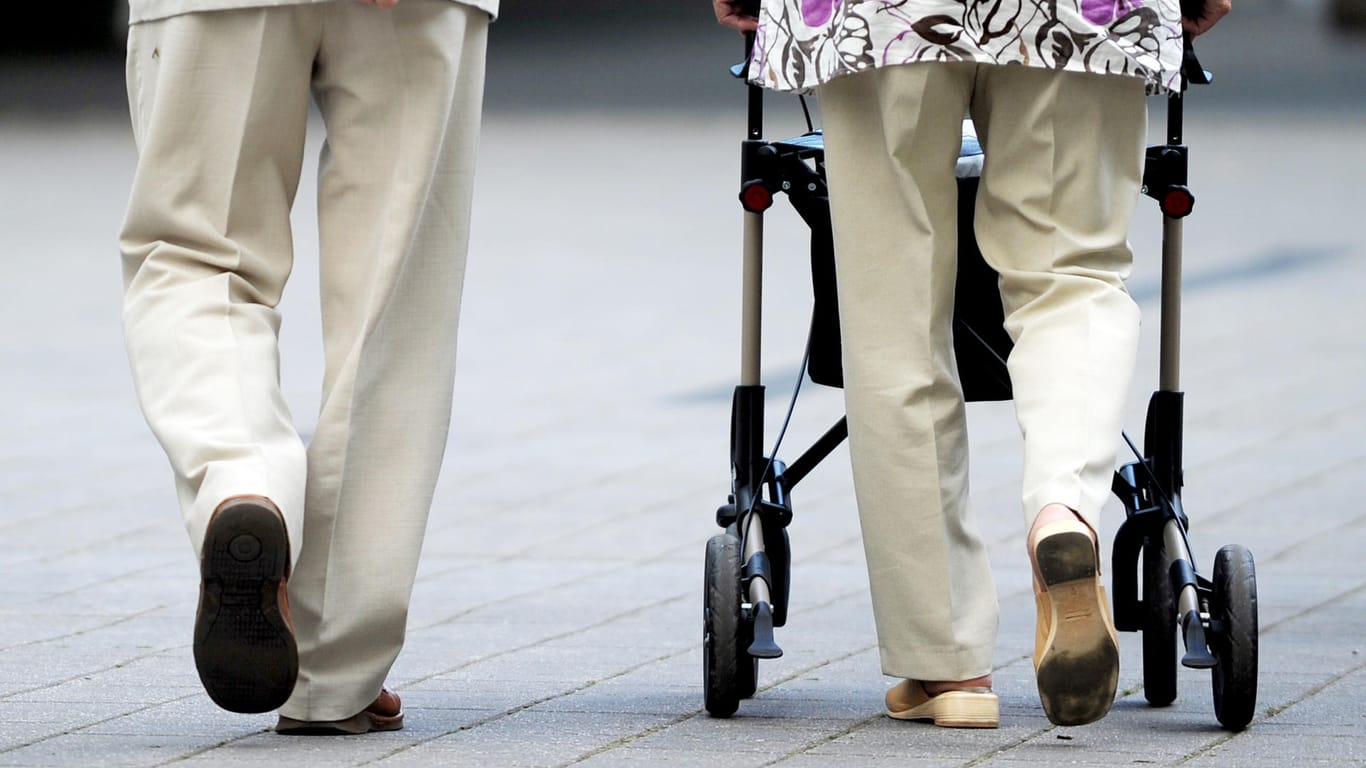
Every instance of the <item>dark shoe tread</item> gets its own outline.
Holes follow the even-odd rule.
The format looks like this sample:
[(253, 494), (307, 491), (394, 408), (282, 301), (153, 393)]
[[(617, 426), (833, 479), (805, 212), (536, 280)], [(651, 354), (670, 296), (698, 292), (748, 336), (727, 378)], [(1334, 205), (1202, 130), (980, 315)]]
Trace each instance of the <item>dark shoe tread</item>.
[(211, 699), (226, 710), (244, 713), (264, 712), (279, 708), (291, 694), (298, 671), (297, 647), (280, 602), (281, 582), (285, 579), (289, 557), (288, 535), (278, 512), (266, 503), (238, 502), (222, 506), (211, 520), (206, 534), (201, 563), (201, 594), (194, 635), (194, 655), (200, 679)]
[(1037, 683), (1042, 705), (1050, 721), (1056, 724), (1067, 726), (1087, 724), (1103, 718), (1112, 706), (1117, 684), (1118, 650), (1107, 637), (1090, 648), (1047, 654), (1037, 670)]

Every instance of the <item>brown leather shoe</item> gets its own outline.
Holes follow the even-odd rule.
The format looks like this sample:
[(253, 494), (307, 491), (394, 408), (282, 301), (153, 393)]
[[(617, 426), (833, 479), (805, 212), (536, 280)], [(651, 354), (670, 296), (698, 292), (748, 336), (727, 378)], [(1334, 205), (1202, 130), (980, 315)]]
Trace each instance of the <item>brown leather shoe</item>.
[(1033, 563), (1037, 618), (1034, 663), (1040, 700), (1050, 721), (1059, 725), (1081, 725), (1101, 719), (1109, 712), (1117, 689), (1119, 660), (1118, 641), (1110, 615), (1107, 596), (1099, 578), (1099, 558), (1094, 534), (1083, 522), (1073, 519), (1043, 524), (1031, 537), (1029, 549)]
[(201, 589), (194, 631), (193, 653), (200, 679), (211, 699), (223, 709), (243, 713), (259, 713), (279, 708), (290, 696), (298, 674), (298, 657), (288, 605), (287, 580), (290, 551), (284, 520), (275, 504), (260, 496), (238, 496), (222, 501), (209, 521), (201, 556)]
[(340, 721), (300, 721), (280, 715), (276, 727), (276, 732), (285, 735), (349, 735), (360, 734), (376, 731), (395, 731), (403, 728), (403, 716), (400, 697), (387, 689), (382, 689), (378, 697), (362, 712)]
[(903, 720), (931, 720), (935, 726), (966, 728), (999, 728), (999, 698), (988, 688), (971, 688), (950, 690), (931, 696), (920, 681), (904, 680), (888, 690), (885, 697), (886, 713), (891, 718)]

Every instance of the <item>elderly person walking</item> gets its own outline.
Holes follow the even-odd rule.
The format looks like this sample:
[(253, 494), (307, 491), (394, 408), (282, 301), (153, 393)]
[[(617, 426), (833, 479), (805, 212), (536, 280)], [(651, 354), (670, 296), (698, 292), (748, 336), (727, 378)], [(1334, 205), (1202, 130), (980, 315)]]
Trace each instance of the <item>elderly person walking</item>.
[[(278, 710), (281, 733), (353, 733), (402, 727), (401, 704), (382, 684), (403, 643), (409, 598), (448, 427), (476, 144), (480, 124), (487, 30), (499, 0), (131, 0), (127, 68), (130, 107), (139, 160), (120, 241), (125, 276), (124, 321), (129, 358), (144, 415), (168, 456), (202, 579), (192, 647), (200, 678), (213, 702), (236, 713)], [(327, 126), (318, 184), (324, 370), (321, 413), (306, 448), (280, 391), (278, 303), (292, 266), (290, 213), (299, 179), (311, 98)]]
[(1101, 719), (1111, 708), (1118, 679), (1118, 644), (1099, 577), (1098, 516), (1109, 493), (1123, 406), (1136, 356), (1139, 314), (1123, 283), (1133, 262), (1126, 235), (1141, 183), (1146, 130), (1146, 91), (1178, 87), (1183, 34), (1201, 34), (1229, 11), (1229, 0), (1206, 0), (1195, 18), (1184, 18), (1176, 0), (764, 0), (757, 17), (743, 11), (744, 0), (712, 0), (719, 22), (757, 35), (748, 78), (773, 90), (819, 94), (833, 222), (851, 455), (884, 674), (903, 679), (886, 693), (887, 715), (953, 727), (997, 727), (1000, 707), (990, 679), (999, 612), (986, 550), (969, 507), (964, 406), (951, 337), (957, 240), (955, 167), (964, 115), (972, 117), (986, 157), (974, 211), (976, 240), (986, 261), (999, 273), (1006, 328), (1015, 345), (1008, 362), (1024, 444), (1023, 512), (1039, 616), (1034, 661), (1041, 705), (1052, 722), (1073, 726)]

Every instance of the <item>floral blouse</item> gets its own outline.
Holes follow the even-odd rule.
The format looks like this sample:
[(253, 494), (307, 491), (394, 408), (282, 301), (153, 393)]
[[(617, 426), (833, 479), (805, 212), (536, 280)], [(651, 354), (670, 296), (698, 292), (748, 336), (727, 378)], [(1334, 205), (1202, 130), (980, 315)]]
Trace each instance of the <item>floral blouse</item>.
[(1182, 48), (1179, 0), (762, 0), (759, 29), (748, 75), (752, 82), (780, 91), (808, 91), (839, 76), (882, 66), (929, 61), (973, 61), (990, 64), (1014, 64), (1062, 70), (1141, 77), (1156, 91), (1178, 88)]

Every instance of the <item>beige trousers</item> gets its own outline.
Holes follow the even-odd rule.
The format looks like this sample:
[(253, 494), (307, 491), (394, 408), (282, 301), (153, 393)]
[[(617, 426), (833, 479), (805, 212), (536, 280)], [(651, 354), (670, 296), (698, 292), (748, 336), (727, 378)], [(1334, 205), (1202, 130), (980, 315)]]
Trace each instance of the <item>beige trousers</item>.
[(968, 504), (968, 446), (961, 389), (951, 344), (956, 254), (956, 190), (954, 172), (964, 113), (971, 113), (986, 155), (975, 211), (975, 237), (988, 263), (998, 271), (1007, 329), (1016, 346), (1008, 362), (1024, 444), (1023, 512), (1027, 526), (1048, 502), (1077, 509), (1095, 528), (1110, 487), (1124, 403), (1135, 360), (1139, 317), (1123, 285), (1132, 261), (1126, 235), (1140, 185), (1146, 127), (1144, 85), (1136, 79), (959, 63), (932, 63), (890, 67), (837, 79), (820, 90), (834, 226), (851, 454), (883, 666), (887, 675), (925, 680), (963, 680), (989, 673), (998, 624), (998, 608), (986, 551)]
[[(448, 428), (476, 146), (481, 112), (488, 15), (447, 0), (407, 0), (389, 12), (351, 1), (187, 14), (132, 26), (128, 50), (128, 87), (139, 160), (121, 241), (126, 285), (124, 320), (131, 369), (146, 418), (170, 459), (192, 544), (199, 552), (209, 516), (224, 497), (257, 493), (276, 501), (286, 520), (294, 563), (289, 585), (300, 656), (299, 684), (281, 713), (300, 720), (335, 720), (355, 715), (375, 698), (403, 642), (408, 602)], [(321, 414), (306, 449), (279, 390), (278, 304), (293, 262), (289, 214), (300, 175), (310, 94), (320, 108), (327, 129), (318, 182), (324, 373)]]

